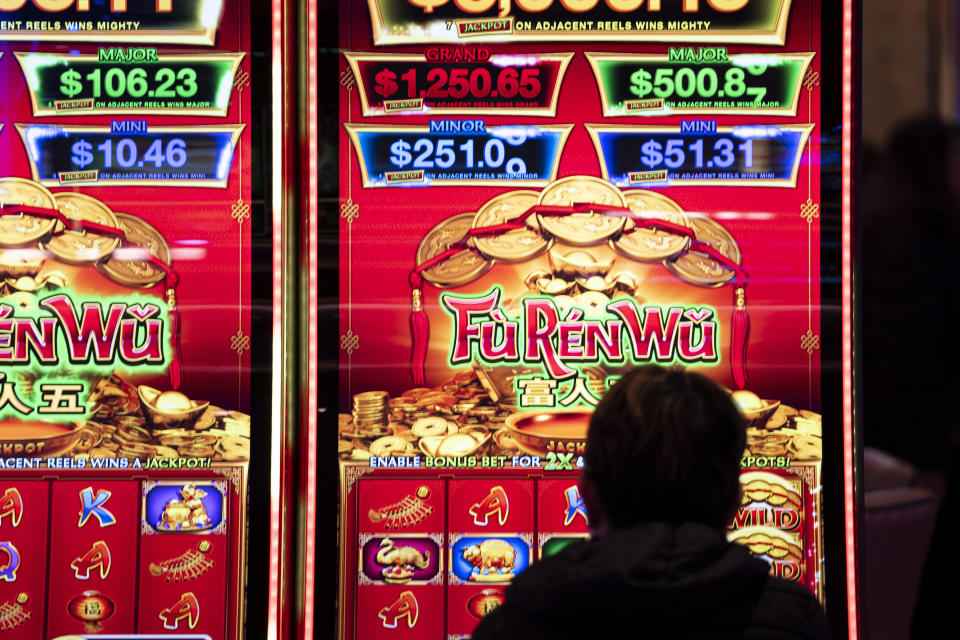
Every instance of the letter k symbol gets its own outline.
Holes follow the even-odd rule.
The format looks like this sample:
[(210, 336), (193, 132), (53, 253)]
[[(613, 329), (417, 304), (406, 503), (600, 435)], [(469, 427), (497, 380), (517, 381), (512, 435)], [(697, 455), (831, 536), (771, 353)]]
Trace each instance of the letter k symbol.
[(78, 526), (82, 528), (93, 514), (98, 520), (101, 527), (104, 527), (116, 524), (116, 519), (112, 513), (103, 506), (111, 496), (111, 492), (104, 490), (100, 490), (94, 495), (92, 487), (87, 487), (80, 492), (83, 508)]
[(581, 515), (586, 523), (589, 523), (586, 507), (583, 499), (580, 495), (578, 487), (575, 485), (566, 489), (565, 494), (567, 505), (564, 527), (570, 525), (577, 515)]

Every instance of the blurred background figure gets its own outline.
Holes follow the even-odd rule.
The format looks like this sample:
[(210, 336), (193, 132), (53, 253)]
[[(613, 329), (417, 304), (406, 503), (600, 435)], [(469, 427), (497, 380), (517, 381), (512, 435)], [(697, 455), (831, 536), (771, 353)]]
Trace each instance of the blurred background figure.
[(953, 532), (960, 522), (960, 416), (952, 402), (960, 381), (960, 329), (954, 321), (960, 308), (960, 135), (958, 124), (960, 57), (956, 35), (960, 6), (955, 0), (924, 0), (910, 5), (884, 0), (863, 5), (862, 122), (863, 138), (860, 191), (862, 246), (860, 273), (862, 424), (867, 451), (865, 469), (866, 506), (862, 584), (866, 596), (866, 638), (936, 638), (953, 625), (953, 603), (960, 561), (952, 547)]

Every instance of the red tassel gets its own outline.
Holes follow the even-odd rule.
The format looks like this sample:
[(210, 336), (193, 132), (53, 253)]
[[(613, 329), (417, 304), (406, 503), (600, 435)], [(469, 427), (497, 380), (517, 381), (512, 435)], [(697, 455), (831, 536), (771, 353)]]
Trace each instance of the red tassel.
[(423, 386), (425, 377), (425, 363), (429, 338), (429, 320), (423, 308), (421, 285), (422, 287), (422, 279), (418, 273), (411, 273), (410, 282), (412, 289), (412, 305), (410, 321), (411, 325), (412, 347), (411, 372), (414, 384)]
[(169, 376), (172, 388), (177, 391), (181, 386), (182, 382), (182, 361), (180, 355), (180, 319), (176, 304), (175, 289), (171, 287), (166, 290), (167, 302), (169, 309), (169, 316), (171, 324), (171, 344), (172, 354), (169, 369)]
[(745, 287), (738, 284), (735, 290), (735, 309), (732, 320), (731, 355), (731, 367), (735, 383), (738, 389), (744, 389), (746, 385), (746, 350), (749, 333), (750, 325), (745, 303)]

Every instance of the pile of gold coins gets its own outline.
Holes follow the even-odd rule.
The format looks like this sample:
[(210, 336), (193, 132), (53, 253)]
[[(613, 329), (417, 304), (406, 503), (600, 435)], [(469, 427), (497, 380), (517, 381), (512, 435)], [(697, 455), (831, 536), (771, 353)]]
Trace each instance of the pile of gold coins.
[(742, 390), (733, 392), (733, 399), (748, 421), (747, 436), (747, 454), (756, 457), (774, 457), (785, 456), (795, 460), (806, 461), (820, 460), (822, 456), (822, 415), (811, 411), (798, 409), (776, 401), (764, 401), (751, 392)]
[(90, 419), (86, 421), (82, 438), (70, 454), (75, 457), (82, 456), (105, 458), (151, 458), (155, 457), (178, 458), (209, 458), (214, 462), (236, 462), (250, 460), (250, 415), (211, 406), (206, 408), (191, 428), (165, 429), (150, 429), (141, 412), (141, 405), (134, 387), (116, 375), (101, 379), (95, 384), (88, 402), (91, 410)]
[(474, 371), (463, 371), (439, 386), (410, 389), (395, 397), (389, 397), (386, 392), (366, 392), (354, 396), (354, 406), (369, 399), (372, 393), (387, 400), (389, 411), (380, 424), (359, 423), (353, 414), (339, 414), (339, 454), (343, 460), (366, 461), (372, 456), (427, 455), (433, 457), (447, 457), (493, 455), (515, 455), (520, 450), (503, 425), (511, 410), (496, 405)]
[(165, 272), (146, 258), (148, 253), (166, 264), (170, 264), (170, 248), (163, 236), (153, 227), (136, 216), (115, 212), (103, 202), (86, 194), (71, 192), (52, 193), (38, 182), (18, 177), (2, 177), (0, 181), (0, 206), (20, 205), (59, 210), (66, 219), (91, 222), (122, 230), (129, 245), (122, 250), (120, 237), (81, 230), (63, 230), (60, 222), (54, 218), (26, 215), (0, 216), (0, 279), (8, 288), (6, 292), (0, 289), (0, 294), (29, 291), (49, 282), (52, 277), (62, 286), (66, 284), (61, 274), (39, 275), (47, 258), (52, 256), (61, 263), (79, 266), (93, 265), (106, 277), (120, 284), (135, 288), (147, 288), (160, 283), (166, 276)]
[[(706, 254), (692, 250), (689, 236), (662, 229), (638, 227), (631, 218), (600, 212), (583, 212), (560, 216), (537, 214), (526, 217), (525, 227), (497, 234), (475, 236), (469, 240), (469, 247), (422, 272), (424, 279), (437, 287), (457, 287), (476, 280), (497, 263), (523, 263), (548, 252), (553, 274), (532, 272), (527, 279), (529, 288), (554, 296), (586, 296), (582, 303), (591, 308), (616, 291), (636, 295), (636, 281), (628, 272), (610, 275), (614, 261), (595, 257), (587, 248), (606, 245), (622, 258), (643, 263), (660, 263), (682, 280), (698, 286), (711, 287), (723, 285), (736, 278), (735, 271)], [(699, 242), (708, 245), (735, 264), (741, 264), (741, 252), (734, 238), (722, 225), (705, 215), (686, 212), (676, 202), (657, 192), (638, 189), (623, 191), (606, 180), (590, 176), (571, 176), (554, 181), (541, 191), (517, 190), (502, 194), (488, 201), (475, 213), (463, 213), (444, 220), (425, 235), (418, 248), (416, 259), (419, 265), (442, 253), (465, 238), (468, 230), (495, 226), (514, 220), (535, 205), (566, 206), (588, 203), (609, 207), (628, 208), (638, 217), (664, 221), (690, 230)]]

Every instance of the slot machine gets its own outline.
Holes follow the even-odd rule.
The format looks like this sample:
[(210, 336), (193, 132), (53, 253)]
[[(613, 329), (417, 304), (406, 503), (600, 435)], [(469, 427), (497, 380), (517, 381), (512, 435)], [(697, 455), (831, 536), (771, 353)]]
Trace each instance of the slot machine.
[[(727, 536), (769, 564), (771, 574), (797, 582), (821, 600), (837, 637), (857, 637), (857, 437), (853, 407), (853, 174), (857, 120), (854, 87), (857, 49), (854, 2), (822, 3), (815, 0), (742, 0), (534, 2), (526, 0), (372, 0), (338, 2), (338, 197), (339, 279), (337, 436), (339, 511), (338, 639), (422, 638), (467, 639), (482, 616), (504, 602), (504, 589), (525, 569), (588, 536), (589, 517), (577, 484), (590, 416), (599, 399), (632, 366), (649, 363), (690, 368), (728, 388), (748, 426), (742, 469), (743, 500)], [(332, 434), (320, 447), (332, 457)]]
[(296, 443), (310, 439), (309, 424), (299, 418), (308, 388), (296, 362), (297, 320), (296, 261), (306, 245), (298, 223), (310, 202), (298, 183), (300, 141), (307, 136), (298, 69), (308, 69), (307, 42), (297, 28), (308, 7), (283, 0), (256, 3), (245, 0), (18, 0), (0, 2), (0, 81), (5, 90), (0, 124), (0, 494), (0, 638), (31, 640), (94, 638), (216, 640), (304, 637), (304, 621), (313, 615), (305, 538), (301, 473), (310, 458)]

